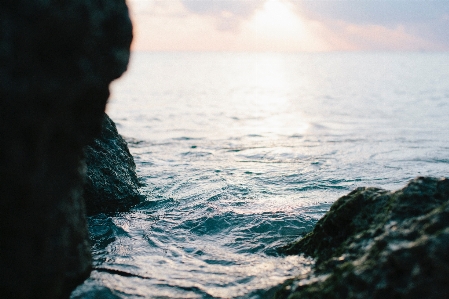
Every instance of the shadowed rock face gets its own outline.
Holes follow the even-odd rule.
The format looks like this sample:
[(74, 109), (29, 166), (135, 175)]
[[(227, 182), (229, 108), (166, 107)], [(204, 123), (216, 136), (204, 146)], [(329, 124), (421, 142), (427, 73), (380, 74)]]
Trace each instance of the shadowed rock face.
[(91, 143), (85, 148), (87, 172), (86, 183), (84, 189), (84, 196), (86, 203), (87, 214), (105, 213), (125, 211), (134, 205), (140, 202), (142, 198), (138, 190), (140, 184), (135, 171), (136, 166), (127, 146), (126, 142), (118, 133), (114, 123), (105, 113), (103, 121), (101, 134)]
[(67, 298), (72, 289), (89, 275), (91, 263), (82, 193), (82, 178), (84, 170), (80, 163), (84, 148), (100, 131), (106, 102), (109, 95), (109, 83), (125, 71), (128, 63), (132, 29), (127, 9), (124, 0), (69, 0), (65, 1), (23, 0), (2, 0), (0, 4), (0, 217), (0, 298)]
[(449, 298), (449, 179), (417, 178), (401, 190), (394, 192), (373, 188), (359, 188), (336, 201), (329, 211), (317, 224), (313, 231), (297, 242), (281, 249), (281, 252), (289, 254), (305, 254), (316, 258), (316, 267), (313, 273), (303, 277), (298, 277), (285, 283), (277, 293), (275, 298), (429, 298)]

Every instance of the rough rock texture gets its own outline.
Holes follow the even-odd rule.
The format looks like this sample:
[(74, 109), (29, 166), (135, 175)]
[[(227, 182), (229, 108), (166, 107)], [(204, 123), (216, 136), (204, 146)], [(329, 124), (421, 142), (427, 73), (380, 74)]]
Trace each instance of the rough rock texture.
[(135, 171), (136, 166), (127, 146), (126, 142), (118, 133), (114, 122), (105, 114), (103, 121), (101, 135), (85, 148), (87, 171), (87, 176), (84, 191), (84, 197), (86, 201), (86, 209), (88, 214), (102, 213), (125, 211), (134, 205), (140, 202), (142, 197), (139, 193), (138, 189), (140, 185)]
[(281, 251), (290, 254), (302, 253), (316, 258), (316, 267), (314, 272), (306, 276), (287, 281), (277, 293), (274, 298), (449, 298), (449, 179), (421, 178), (412, 181), (402, 190), (391, 192), (375, 188), (359, 188), (335, 202), (328, 213), (319, 221), (313, 231), (294, 244), (284, 247)]
[(106, 102), (109, 95), (109, 83), (125, 71), (128, 63), (132, 29), (125, 0), (69, 0), (65, 1), (23, 0), (1, 0), (0, 5), (0, 238), (0, 298), (61, 298), (68, 297), (72, 289), (89, 275), (91, 262), (82, 192), (83, 170), (80, 163), (84, 148), (100, 131)]

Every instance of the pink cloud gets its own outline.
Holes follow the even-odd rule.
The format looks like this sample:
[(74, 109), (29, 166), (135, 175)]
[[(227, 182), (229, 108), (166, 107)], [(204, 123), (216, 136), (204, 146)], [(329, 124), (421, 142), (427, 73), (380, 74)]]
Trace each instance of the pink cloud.
[(399, 25), (394, 28), (389, 28), (381, 25), (361, 24), (355, 24), (342, 21), (329, 21), (322, 23), (320, 30), (315, 33), (330, 42), (332, 48), (339, 50), (370, 50), (391, 51), (406, 50), (410, 51), (425, 50), (441, 50), (441, 47), (420, 37), (408, 33), (403, 25)]

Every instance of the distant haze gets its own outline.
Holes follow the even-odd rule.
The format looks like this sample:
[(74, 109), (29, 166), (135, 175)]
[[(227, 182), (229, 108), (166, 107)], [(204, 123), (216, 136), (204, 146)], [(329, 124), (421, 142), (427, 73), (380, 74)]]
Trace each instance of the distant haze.
[(325, 51), (371, 51), (445, 51), (449, 50), (449, 0), (406, 0), (286, 0), (128, 0), (135, 29), (134, 50), (167, 51), (261, 51), (268, 52)]

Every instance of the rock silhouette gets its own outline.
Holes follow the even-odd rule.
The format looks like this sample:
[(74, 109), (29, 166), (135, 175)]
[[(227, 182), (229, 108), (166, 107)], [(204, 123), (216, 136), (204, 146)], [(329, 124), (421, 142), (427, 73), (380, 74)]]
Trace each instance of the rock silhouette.
[(65, 1), (7, 0), (0, 2), (0, 190), (1, 197), (0, 222), (0, 298), (67, 298), (75, 286), (80, 283), (89, 275), (91, 267), (91, 257), (88, 239), (84, 203), (82, 196), (84, 169), (81, 162), (84, 147), (100, 133), (106, 103), (109, 96), (109, 83), (123, 73), (127, 67), (132, 36), (132, 28), (125, 0), (69, 0)]

